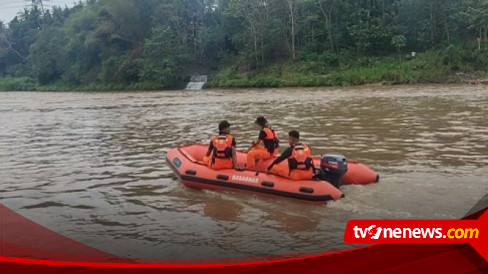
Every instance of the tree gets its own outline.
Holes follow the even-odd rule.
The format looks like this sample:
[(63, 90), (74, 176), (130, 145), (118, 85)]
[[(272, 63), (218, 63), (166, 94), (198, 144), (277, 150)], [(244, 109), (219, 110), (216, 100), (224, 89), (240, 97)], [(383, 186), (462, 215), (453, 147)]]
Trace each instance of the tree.
[(333, 37), (333, 24), (332, 22), (333, 18), (333, 14), (337, 6), (336, 0), (313, 0), (321, 12), (324, 18), (325, 29), (327, 30), (327, 36), (329, 41), (330, 49), (333, 53), (335, 50), (335, 43)]
[(12, 46), (10, 30), (6, 28), (6, 27), (1, 20), (0, 22), (0, 58), (9, 54), (9, 52), (13, 52), (16, 56), (23, 60), (27, 59)]
[(296, 61), (296, 48), (295, 43), (296, 37), (295, 39), (296, 34), (297, 14), (298, 13), (297, 8), (297, 0), (287, 0), (287, 4), (289, 12), (290, 21), (291, 35), (292, 55), (292, 59)]
[(39, 37), (33, 45), (31, 46), (29, 58), (32, 64), (39, 83), (44, 84), (48, 84), (60, 79), (64, 68), (66, 65), (64, 62), (64, 57), (65, 55), (63, 46), (66, 42), (66, 38), (60, 30), (55, 28), (50, 27), (42, 29)]
[(173, 34), (173, 32), (169, 26), (164, 26), (153, 29), (153, 34), (151, 38), (147, 39), (144, 47), (142, 61), (143, 65), (140, 72), (140, 77), (142, 81), (155, 83), (162, 87), (171, 87), (178, 83), (177, 82), (183, 66), (189, 59), (186, 49), (183, 45), (178, 45), (177, 39)]
[(481, 50), (481, 47), (483, 40), (488, 41), (488, 36), (487, 32), (488, 28), (488, 0), (464, 0), (463, 3), (465, 8), (463, 12), (460, 13), (460, 16), (469, 23), (469, 29), (477, 31), (478, 35), (477, 38), (478, 46), (478, 50)]
[(407, 41), (405, 36), (403, 35), (396, 35), (395, 37), (394, 35), (391, 41), (391, 44), (397, 48), (399, 59), (400, 64), (401, 62), (401, 48), (405, 47)]
[[(266, 71), (281, 74), (281, 66), (291, 60), (302, 63), (294, 65), (304, 71), (325, 74), (333, 67), (350, 68), (371, 63), (372, 58), (398, 54), (400, 63), (402, 50), (433, 51), (439, 54), (433, 63), (450, 67), (452, 71), (465, 68), (472, 61), (472, 69), (485, 70), (488, 66), (488, 0), (265, 0), (85, 0), (70, 8), (40, 9), (37, 5), (24, 9), (9, 23), (0, 23), (0, 76), (25, 76), (36, 78), (41, 84), (49, 84), (57, 81), (73, 85), (112, 84), (127, 86), (140, 82), (167, 88), (173, 87), (196, 71), (210, 72), (217, 69), (228, 68), (252, 76)], [(477, 50), (472, 51), (477, 40)]]
[(263, 63), (265, 59), (264, 48), (264, 35), (269, 16), (269, 7), (266, 1), (260, 0), (229, 0), (229, 4), (226, 11), (226, 15), (236, 18), (249, 28), (247, 30), (252, 41), (254, 57), (256, 65)]

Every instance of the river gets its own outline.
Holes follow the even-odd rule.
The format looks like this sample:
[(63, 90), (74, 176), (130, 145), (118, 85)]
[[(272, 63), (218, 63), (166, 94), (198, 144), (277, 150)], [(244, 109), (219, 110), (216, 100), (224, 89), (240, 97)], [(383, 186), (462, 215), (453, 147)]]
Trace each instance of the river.
[[(348, 247), (342, 240), (347, 221), (354, 219), (454, 219), (463, 217), (488, 191), (488, 88), (484, 86), (452, 85), (420, 85), (416, 86), (369, 86), (349, 88), (271, 89), (99, 93), (83, 92), (50, 93), (46, 92), (0, 92), (0, 202), (36, 222), (68, 237), (115, 255), (134, 258), (214, 258), (271, 255), (317, 251)], [(287, 132), (292, 129), (300, 130), (304, 141), (310, 144), (315, 154), (340, 153), (369, 166), (381, 174), (380, 183), (363, 186), (343, 186), (345, 198), (327, 205), (317, 205), (281, 198), (262, 197), (247, 193), (203, 191), (187, 188), (178, 182), (164, 160), (166, 152), (181, 144), (209, 141), (220, 120), (226, 119), (232, 122), (238, 148), (246, 149), (257, 134), (253, 122), (258, 115), (266, 116), (285, 144)]]

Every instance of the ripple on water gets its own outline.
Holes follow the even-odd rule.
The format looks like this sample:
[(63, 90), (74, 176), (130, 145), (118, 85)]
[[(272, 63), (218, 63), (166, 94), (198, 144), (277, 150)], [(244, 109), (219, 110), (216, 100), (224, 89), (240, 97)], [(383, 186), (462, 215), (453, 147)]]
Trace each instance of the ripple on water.
[[(2, 203), (57, 232), (116, 255), (133, 257), (172, 258), (248, 256), (304, 252), (346, 247), (342, 239), (346, 223), (352, 219), (371, 219), (461, 218), (488, 190), (487, 171), (488, 161), (488, 128), (485, 111), (488, 107), (488, 96), (485, 88), (470, 86), (437, 86), (420, 86), (247, 90), (211, 90), (199, 92), (180, 91), (132, 93), (0, 93), (0, 162)], [(220, 120), (227, 119), (233, 124), (233, 134), (238, 142), (238, 148), (247, 148), (258, 132), (252, 123), (258, 115), (265, 115), (279, 133), (286, 148), (287, 131), (297, 128), (316, 154), (335, 152), (365, 163), (381, 173), (381, 183), (365, 186), (343, 186), (346, 198), (326, 206), (309, 204), (286, 199), (263, 197), (247, 193), (203, 191), (181, 186), (165, 162), (165, 155), (172, 148), (182, 144), (198, 142), (207, 143)]]

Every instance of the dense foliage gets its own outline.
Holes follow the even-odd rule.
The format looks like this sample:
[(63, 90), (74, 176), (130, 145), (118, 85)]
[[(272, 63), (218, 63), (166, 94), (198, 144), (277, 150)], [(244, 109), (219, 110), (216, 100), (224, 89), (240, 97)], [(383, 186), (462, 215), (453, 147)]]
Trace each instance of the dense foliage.
[[(377, 82), (406, 83), (435, 80), (461, 72), (468, 73), (488, 70), (488, 0), (164, 0), (89, 0), (69, 8), (54, 8), (43, 12), (36, 6), (22, 11), (10, 22), (0, 22), (0, 88), (7, 89), (77, 89), (154, 89), (179, 87), (191, 74), (202, 73), (213, 75), (213, 86), (303, 86), (360, 84)], [(409, 52), (417, 52), (413, 59)]]

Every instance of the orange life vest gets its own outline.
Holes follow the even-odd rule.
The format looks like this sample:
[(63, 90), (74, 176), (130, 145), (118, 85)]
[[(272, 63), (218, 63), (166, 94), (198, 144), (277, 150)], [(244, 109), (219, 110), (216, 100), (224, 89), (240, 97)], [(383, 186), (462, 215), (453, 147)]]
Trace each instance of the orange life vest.
[(288, 159), (289, 166), (290, 170), (290, 172), (294, 169), (303, 170), (307, 170), (313, 167), (313, 160), (311, 157), (311, 151), (310, 147), (306, 144), (304, 144), (298, 143), (300, 144), (296, 144), (293, 148), (292, 154)]
[(213, 148), (213, 152), (212, 159), (215, 160), (215, 158), (224, 159), (231, 158), (232, 156), (232, 150), (233, 136), (229, 134), (225, 135), (221, 135), (215, 136), (212, 139)]
[(274, 130), (271, 129), (267, 127), (264, 127), (263, 130), (266, 134), (266, 136), (264, 142), (264, 147), (272, 154), (276, 148), (277, 149), (279, 146), (279, 140)]

